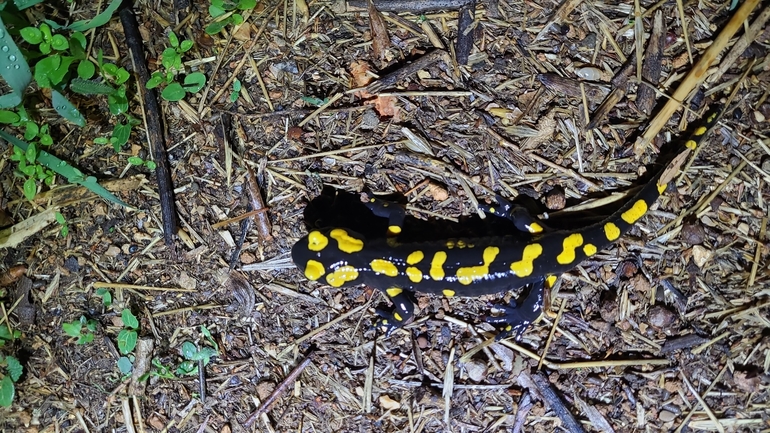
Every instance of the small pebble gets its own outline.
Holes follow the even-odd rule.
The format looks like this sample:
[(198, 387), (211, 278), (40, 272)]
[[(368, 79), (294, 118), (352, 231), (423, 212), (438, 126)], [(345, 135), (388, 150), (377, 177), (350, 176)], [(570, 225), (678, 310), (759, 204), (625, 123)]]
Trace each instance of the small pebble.
[(121, 253), (121, 249), (118, 247), (114, 245), (110, 245), (110, 246), (104, 254), (105, 256), (110, 257), (115, 257), (119, 254)]
[(418, 346), (422, 349), (424, 349), (428, 347), (430, 342), (426, 335), (422, 334), (417, 337), (417, 342)]
[(650, 325), (658, 329), (664, 329), (668, 327), (674, 323), (677, 319), (676, 314), (669, 310), (660, 306), (655, 306), (651, 308), (648, 321)]
[(662, 410), (659, 414), (659, 420), (663, 422), (670, 422), (675, 420), (676, 418), (676, 414), (666, 410)]
[(487, 369), (486, 365), (480, 362), (471, 360), (465, 366), (467, 372), (470, 379), (474, 381), (479, 382), (485, 378), (487, 373)]

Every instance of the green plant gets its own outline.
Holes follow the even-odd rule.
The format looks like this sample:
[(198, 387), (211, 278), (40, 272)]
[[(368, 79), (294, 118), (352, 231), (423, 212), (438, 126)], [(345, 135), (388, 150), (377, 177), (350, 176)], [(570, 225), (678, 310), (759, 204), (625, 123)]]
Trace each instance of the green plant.
[(198, 348), (194, 343), (187, 341), (182, 344), (181, 352), (184, 360), (176, 370), (176, 374), (180, 376), (197, 374), (198, 370), (198, 362), (202, 361), (204, 366), (210, 362), (210, 358), (218, 355), (218, 346), (206, 327), (202, 325), (201, 332), (205, 341), (213, 347), (206, 346)]
[(109, 307), (112, 303), (112, 296), (110, 291), (104, 288), (100, 288), (96, 290), (95, 294), (101, 298), (102, 298), (102, 303), (105, 307)]
[(177, 377), (171, 367), (163, 365), (161, 361), (157, 358), (153, 358), (152, 363), (154, 368), (150, 371), (150, 375), (156, 377), (167, 379), (174, 379)]
[(81, 315), (80, 319), (72, 322), (65, 322), (61, 324), (64, 332), (71, 337), (77, 338), (76, 344), (83, 345), (92, 342), (94, 338), (94, 334), (97, 324), (95, 320), (86, 318), (85, 316)]
[(127, 354), (133, 351), (136, 345), (138, 337), (138, 332), (139, 324), (138, 320), (128, 308), (122, 310), (121, 315), (124, 327), (118, 334), (118, 348), (122, 354)]
[(0, 347), (2, 347), (7, 343), (5, 342), (10, 342), (16, 339), (21, 337), (21, 333), (18, 329), (11, 332), (7, 325), (2, 324), (0, 327)]
[(15, 387), (14, 383), (18, 381), (23, 372), (23, 368), (18, 359), (12, 356), (4, 356), (0, 355), (0, 406), (9, 407), (13, 402), (15, 395)]
[(67, 236), (69, 231), (68, 224), (66, 220), (63, 215), (59, 212), (55, 212), (55, 218), (57, 222), (61, 225), (60, 233), (62, 237), (66, 237)]
[(146, 166), (148, 169), (153, 170), (156, 168), (156, 164), (154, 161), (148, 160), (144, 160), (140, 157), (136, 156), (133, 156), (128, 158), (128, 162), (133, 165), (140, 166)]
[(196, 72), (185, 75), (183, 84), (174, 81), (176, 75), (184, 71), (182, 60), (182, 55), (193, 47), (193, 42), (188, 40), (180, 41), (174, 32), (170, 32), (168, 37), (170, 46), (165, 49), (161, 56), (161, 61), (164, 71), (155, 71), (147, 83), (147, 88), (152, 89), (164, 84), (165, 86), (161, 93), (161, 97), (166, 100), (171, 102), (175, 102), (183, 99), (186, 93), (195, 93), (201, 90), (206, 82), (206, 78), (204, 74), (200, 72)]
[(205, 28), (205, 32), (210, 35), (218, 33), (227, 26), (231, 24), (237, 25), (242, 23), (244, 20), (242, 15), (235, 11), (245, 11), (254, 9), (257, 4), (257, 0), (240, 0), (236, 2), (225, 0), (211, 0), (211, 4), (209, 7), (209, 14), (216, 20)]
[(231, 102), (235, 102), (237, 100), (242, 87), (242, 84), (239, 79), (236, 78), (232, 83), (233, 89), (231, 93), (229, 98)]

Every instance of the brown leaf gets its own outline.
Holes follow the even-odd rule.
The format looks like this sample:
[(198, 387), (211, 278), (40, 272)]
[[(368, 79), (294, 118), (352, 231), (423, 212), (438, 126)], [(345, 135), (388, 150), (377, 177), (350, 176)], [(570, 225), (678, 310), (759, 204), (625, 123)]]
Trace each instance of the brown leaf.
[(390, 39), (387, 30), (384, 18), (380, 12), (376, 8), (371, 0), (368, 3), (368, 12), (370, 19), (370, 26), (372, 37), (372, 47), (374, 56), (382, 62), (385, 58), (385, 52), (390, 44)]

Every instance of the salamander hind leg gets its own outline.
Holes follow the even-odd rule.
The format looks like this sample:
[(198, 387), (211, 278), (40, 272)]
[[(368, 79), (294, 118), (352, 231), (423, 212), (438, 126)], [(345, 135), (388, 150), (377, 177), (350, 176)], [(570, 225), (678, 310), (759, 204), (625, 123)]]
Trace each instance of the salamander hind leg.
[(538, 219), (532, 216), (528, 210), (523, 206), (511, 202), (498, 195), (495, 198), (497, 204), (496, 206), (480, 203), (479, 208), (483, 211), (501, 218), (505, 218), (513, 222), (516, 228), (521, 231), (526, 233), (535, 234), (543, 232), (546, 228), (545, 224)]
[(528, 293), (519, 301), (512, 299), (509, 305), (495, 306), (505, 312), (500, 316), (486, 318), (487, 323), (502, 325), (502, 330), (494, 339), (499, 340), (513, 336), (518, 340), (526, 329), (535, 321), (539, 318), (542, 312), (545, 294), (546, 278), (542, 278), (537, 281), (527, 285)]
[(387, 330), (387, 335), (389, 335), (396, 329), (401, 327), (412, 319), (414, 312), (414, 303), (409, 293), (400, 288), (392, 287), (384, 291), (393, 304), (393, 307), (380, 307), (376, 308), (376, 314), (380, 317), (376, 324), (379, 326), (385, 326)]

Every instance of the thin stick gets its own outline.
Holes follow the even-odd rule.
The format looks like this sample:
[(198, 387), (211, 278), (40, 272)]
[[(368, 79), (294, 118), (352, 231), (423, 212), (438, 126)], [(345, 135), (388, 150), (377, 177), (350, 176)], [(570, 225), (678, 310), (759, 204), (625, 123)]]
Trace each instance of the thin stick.
[(309, 366), (312, 361), (313, 353), (312, 351), (300, 364), (296, 366), (282, 382), (276, 388), (261, 405), (260, 407), (251, 414), (244, 424), (245, 428), (250, 428), (253, 423), (264, 413), (268, 412), (272, 405), (297, 378), (301, 374), (303, 370)]

